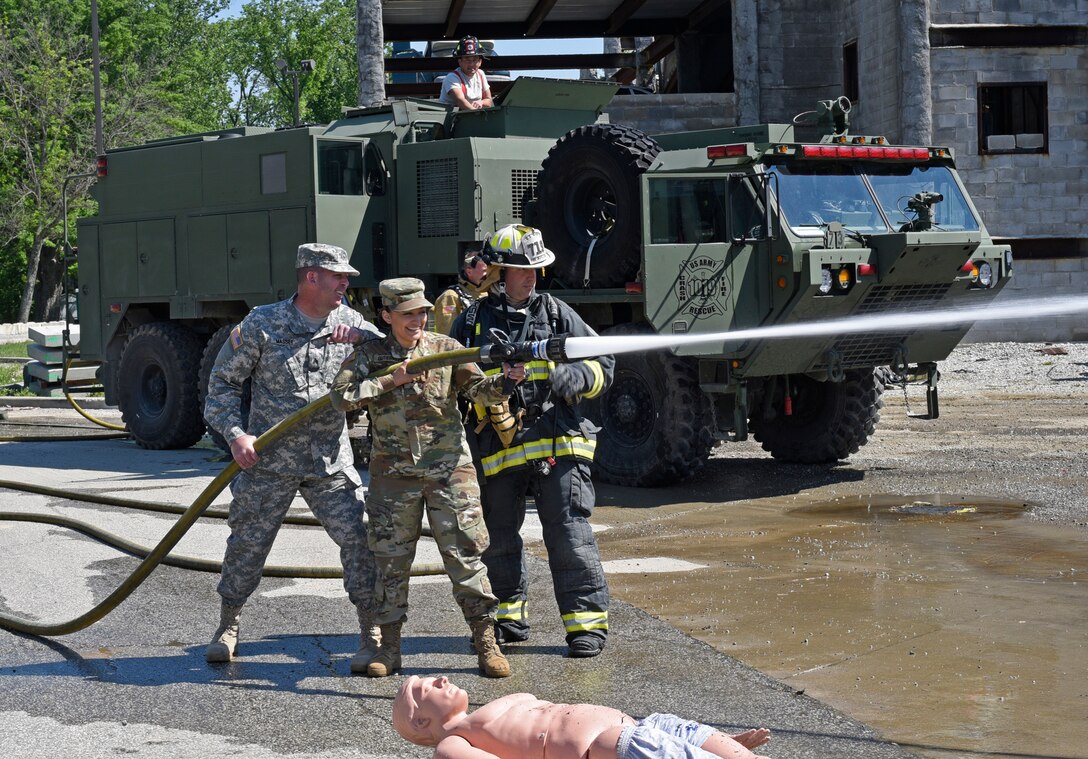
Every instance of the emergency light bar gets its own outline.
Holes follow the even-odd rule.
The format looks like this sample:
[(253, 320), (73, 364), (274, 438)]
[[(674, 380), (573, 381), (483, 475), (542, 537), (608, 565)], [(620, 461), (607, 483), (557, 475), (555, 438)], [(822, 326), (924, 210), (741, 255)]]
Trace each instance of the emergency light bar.
[(807, 158), (832, 158), (836, 159), (849, 158), (908, 160), (922, 161), (930, 158), (929, 148), (891, 147), (855, 145), (840, 145), (818, 144), (818, 145), (801, 145), (801, 156)]

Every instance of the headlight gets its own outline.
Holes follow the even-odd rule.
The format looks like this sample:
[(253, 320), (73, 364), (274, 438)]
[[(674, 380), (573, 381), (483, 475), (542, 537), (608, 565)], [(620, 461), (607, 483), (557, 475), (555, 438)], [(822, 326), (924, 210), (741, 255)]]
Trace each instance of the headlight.
[(823, 268), (821, 271), (821, 281), (818, 289), (821, 294), (829, 294), (833, 286), (833, 279), (831, 271), (827, 268)]
[(978, 266), (978, 282), (984, 287), (990, 287), (993, 281), (992, 268), (990, 264), (986, 262), (980, 262)]

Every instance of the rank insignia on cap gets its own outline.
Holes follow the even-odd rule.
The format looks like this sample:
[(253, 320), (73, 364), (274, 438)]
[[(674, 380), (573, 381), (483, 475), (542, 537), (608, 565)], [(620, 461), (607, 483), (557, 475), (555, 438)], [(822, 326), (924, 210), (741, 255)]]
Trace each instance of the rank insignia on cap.
[(233, 328), (229, 336), (229, 340), (233, 350), (237, 350), (242, 346), (243, 342), (240, 325)]

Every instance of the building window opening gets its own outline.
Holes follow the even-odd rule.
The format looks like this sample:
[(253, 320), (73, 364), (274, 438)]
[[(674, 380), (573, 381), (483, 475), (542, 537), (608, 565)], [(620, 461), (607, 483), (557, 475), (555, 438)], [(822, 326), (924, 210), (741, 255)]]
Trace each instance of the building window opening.
[(843, 72), (843, 94), (854, 104), (858, 103), (860, 92), (858, 58), (858, 45), (857, 40), (853, 40), (843, 45), (842, 60)]
[(1047, 84), (1042, 83), (985, 84), (978, 87), (979, 152), (983, 154), (1006, 153), (1048, 153), (1047, 134)]

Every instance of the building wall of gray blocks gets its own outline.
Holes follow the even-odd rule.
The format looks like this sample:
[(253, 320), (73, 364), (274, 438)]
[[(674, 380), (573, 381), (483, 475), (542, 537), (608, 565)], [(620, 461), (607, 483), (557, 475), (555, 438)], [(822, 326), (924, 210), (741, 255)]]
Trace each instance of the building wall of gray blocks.
[[(957, 166), (991, 234), (1000, 237), (1088, 237), (1088, 48), (1056, 48), (1010, 49), (985, 49), (940, 48), (932, 50), (934, 142), (955, 148)], [(980, 83), (1047, 82), (1049, 133), (1048, 153), (979, 155), (977, 116), (977, 90)]]
[(862, 134), (883, 136), (893, 143), (901, 141), (901, 110), (899, 96), (901, 89), (901, 75), (899, 63), (899, 21), (896, 2), (876, 4), (862, 0), (852, 0), (842, 5), (841, 36), (837, 58), (841, 60), (841, 47), (856, 38), (858, 47), (858, 62), (859, 96), (851, 112), (851, 131)]
[(729, 127), (736, 126), (735, 94), (731, 93), (683, 93), (679, 94), (615, 96), (607, 108), (610, 123), (632, 125), (648, 134), (658, 134)]
[[(1088, 259), (1082, 258), (1018, 260), (1014, 265), (1014, 276), (995, 300), (995, 305), (1009, 304), (1019, 300), (1059, 297), (1083, 297), (1088, 283)], [(1088, 340), (1088, 315), (1082, 314), (1073, 316), (1038, 319), (1004, 320), (976, 323), (966, 335), (965, 342), (1063, 342)]]
[(1088, 0), (931, 0), (931, 16), (934, 24), (1046, 24), (1050, 25), (1083, 24), (1088, 16)]

